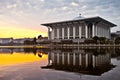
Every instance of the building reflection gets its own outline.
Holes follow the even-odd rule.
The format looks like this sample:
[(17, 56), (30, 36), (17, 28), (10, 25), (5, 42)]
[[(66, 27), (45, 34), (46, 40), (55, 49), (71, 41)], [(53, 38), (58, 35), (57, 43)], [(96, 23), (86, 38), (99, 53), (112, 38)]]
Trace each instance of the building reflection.
[(0, 53), (5, 53), (10, 54), (8, 53), (12, 54), (13, 53), (13, 49), (2, 48), (1, 50), (0, 48)]
[(110, 70), (115, 66), (111, 64), (111, 55), (108, 50), (104, 50), (98, 49), (91, 50), (87, 49), (83, 50), (82, 49), (80, 50), (55, 50), (51, 51), (48, 55), (48, 65), (41, 68), (50, 68), (60, 70), (73, 72), (77, 72), (87, 74), (96, 75), (100, 75)]
[(43, 53), (47, 54), (50, 50), (49, 49), (45, 50), (47, 49), (43, 49), (31, 48), (2, 48), (0, 49), (0, 53), (2, 53), (7, 54), (5, 53), (11, 54), (15, 52), (24, 53), (32, 53), (36, 55), (36, 53), (40, 52), (38, 53)]

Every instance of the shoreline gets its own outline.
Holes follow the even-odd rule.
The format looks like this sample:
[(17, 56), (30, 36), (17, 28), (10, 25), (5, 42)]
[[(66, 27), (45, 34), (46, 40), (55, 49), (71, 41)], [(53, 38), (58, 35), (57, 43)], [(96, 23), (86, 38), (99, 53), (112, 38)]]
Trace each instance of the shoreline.
[(2, 46), (4, 45), (0, 46), (0, 48), (42, 48), (40, 49), (48, 48), (52, 49), (57, 48), (120, 48), (120, 44), (50, 44), (46, 45), (6, 45)]

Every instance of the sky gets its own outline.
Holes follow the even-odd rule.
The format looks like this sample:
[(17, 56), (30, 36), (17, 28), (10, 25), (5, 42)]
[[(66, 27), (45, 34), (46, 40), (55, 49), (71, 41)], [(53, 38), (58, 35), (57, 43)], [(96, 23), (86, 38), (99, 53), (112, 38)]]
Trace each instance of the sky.
[(71, 20), (80, 15), (78, 14), (82, 14), (82, 16), (86, 17), (90, 17), (99, 16), (117, 25), (118, 26), (113, 28), (112, 27), (111, 32), (114, 32), (120, 30), (120, 0), (0, 0), (0, 37), (3, 38), (7, 37), (20, 38), (30, 37), (31, 38), (36, 37), (39, 35), (47, 36), (47, 27), (41, 25), (39, 24), (54, 22), (58, 21)]

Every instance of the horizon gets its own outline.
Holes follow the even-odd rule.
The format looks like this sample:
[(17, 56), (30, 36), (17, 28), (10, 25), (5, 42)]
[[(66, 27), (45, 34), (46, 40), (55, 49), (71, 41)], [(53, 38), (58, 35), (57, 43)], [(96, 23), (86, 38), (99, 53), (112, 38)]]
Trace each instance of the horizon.
[(25, 0), (27, 1), (21, 0), (0, 0), (0, 27), (0, 38), (7, 38), (9, 37), (18, 38), (31, 37), (29, 38), (36, 37), (39, 35), (46, 37), (48, 36), (47, 31), (47, 27), (40, 25), (44, 23), (57, 22), (67, 20), (71, 20), (80, 15), (78, 14), (82, 14), (82, 16), (86, 17), (90, 17), (99, 16), (117, 25), (117, 27), (112, 28), (111, 31), (112, 32), (120, 31), (120, 27), (119, 29), (120, 23), (119, 24), (120, 18), (120, 4), (119, 6), (120, 2), (119, 0), (110, 0), (102, 1), (102, 2), (98, 0), (95, 1), (93, 0), (86, 1), (82, 0), (71, 0), (67, 1), (63, 0), (55, 0), (57, 1), (51, 0), (34, 0), (36, 1), (30, 0)]

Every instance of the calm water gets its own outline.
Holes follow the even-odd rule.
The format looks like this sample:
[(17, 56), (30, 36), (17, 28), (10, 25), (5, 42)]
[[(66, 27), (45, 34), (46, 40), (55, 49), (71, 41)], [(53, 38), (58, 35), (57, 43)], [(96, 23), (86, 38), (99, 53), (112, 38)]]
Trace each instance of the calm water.
[(37, 49), (31, 49), (25, 48), (27, 49), (0, 49), (0, 80), (111, 80), (120, 80), (120, 50), (118, 49), (71, 49), (53, 50), (43, 49), (45, 50)]

